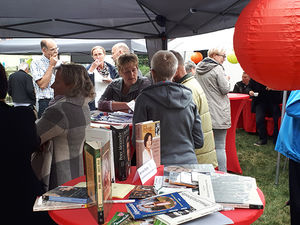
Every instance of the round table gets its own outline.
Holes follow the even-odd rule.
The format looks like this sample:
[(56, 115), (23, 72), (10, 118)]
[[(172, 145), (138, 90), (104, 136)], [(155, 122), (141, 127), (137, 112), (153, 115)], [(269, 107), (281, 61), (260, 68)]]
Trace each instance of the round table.
[[(59, 210), (49, 211), (49, 214), (54, 221), (58, 224), (65, 225), (96, 225), (94, 218), (87, 209), (70, 209), (66, 210)], [(229, 211), (219, 211), (224, 215), (231, 219), (235, 224), (240, 225), (247, 225), (252, 223), (260, 217), (263, 213), (264, 209), (236, 209)], [(125, 205), (125, 203), (120, 203), (118, 204), (114, 204), (108, 216), (107, 222), (113, 217), (116, 212), (127, 212)], [(127, 180), (119, 183), (126, 183), (138, 185), (142, 185), (139, 179), (133, 183), (132, 181), (136, 171), (136, 167), (131, 167), (131, 171), (130, 175)], [(65, 183), (65, 185), (69, 185), (71, 186), (81, 182), (85, 181), (85, 176), (77, 178)], [(265, 199), (262, 191), (258, 188), (257, 190), (262, 201), (265, 207)], [(163, 166), (159, 166), (156, 176), (163, 176)], [(154, 181), (154, 177), (147, 181), (145, 185), (152, 185)], [(128, 198), (129, 193), (125, 198)]]
[(249, 100), (249, 95), (245, 94), (233, 93), (228, 93), (228, 96), (230, 100), (231, 114), (231, 127), (227, 130), (226, 141), (226, 148), (225, 146), (227, 161), (227, 170), (235, 173), (242, 174), (242, 170), (240, 166), (237, 154), (235, 139), (236, 137), (236, 129), (239, 117), (242, 110), (247, 101), (248, 98)]

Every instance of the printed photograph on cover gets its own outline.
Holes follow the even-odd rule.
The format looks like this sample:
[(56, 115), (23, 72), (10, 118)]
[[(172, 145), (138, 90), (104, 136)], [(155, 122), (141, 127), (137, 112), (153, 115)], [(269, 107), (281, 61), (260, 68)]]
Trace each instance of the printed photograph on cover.
[(160, 122), (158, 121), (144, 121), (146, 122), (137, 123), (135, 127), (136, 129), (136, 151), (137, 163), (137, 167), (141, 166), (147, 162), (152, 159), (154, 160), (158, 168), (159, 165), (160, 167)]
[(154, 196), (156, 193), (154, 187), (149, 185), (136, 185), (134, 189), (132, 191), (129, 196), (129, 199), (142, 199)]
[(171, 198), (166, 196), (159, 196), (154, 198), (142, 200), (137, 206), (137, 207), (140, 211), (149, 212), (161, 211), (162, 210), (171, 209), (176, 206), (177, 203)]
[(152, 141), (153, 139), (152, 134), (148, 132), (148, 133), (145, 134), (144, 139), (144, 147), (142, 160), (142, 164), (144, 164), (151, 159), (153, 159), (152, 145)]
[(190, 209), (187, 209), (173, 212), (169, 213), (166, 214), (172, 218), (181, 217), (179, 216), (188, 215), (190, 213), (191, 213), (196, 210), (196, 209), (191, 206)]

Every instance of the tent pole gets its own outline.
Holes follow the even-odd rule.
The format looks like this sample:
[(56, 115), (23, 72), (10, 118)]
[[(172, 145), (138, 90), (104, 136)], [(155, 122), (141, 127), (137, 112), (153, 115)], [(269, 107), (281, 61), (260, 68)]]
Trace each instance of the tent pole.
[[(285, 111), (286, 105), (287, 95), (287, 91), (283, 91), (282, 109), (281, 112), (281, 123), (282, 123)], [(278, 185), (279, 175), (280, 158), (280, 153), (278, 151), (277, 158), (276, 174), (275, 181), (275, 185)]]

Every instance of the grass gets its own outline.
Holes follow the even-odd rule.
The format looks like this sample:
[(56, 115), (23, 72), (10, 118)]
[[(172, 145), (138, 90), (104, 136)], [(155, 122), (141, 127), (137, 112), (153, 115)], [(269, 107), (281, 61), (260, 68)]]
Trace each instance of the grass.
[(263, 215), (258, 220), (253, 223), (255, 225), (286, 225), (290, 223), (289, 207), (284, 207), (285, 203), (289, 198), (288, 179), (288, 163), (286, 163), (286, 167), (284, 169), (285, 157), (281, 156), (280, 167), (280, 172), (278, 185), (275, 185), (277, 153), (274, 149), (274, 145), (271, 138), (268, 140), (268, 144), (263, 146), (256, 146), (252, 145), (258, 140), (258, 135), (250, 134), (241, 129), (237, 129), (236, 134), (236, 147), (240, 165), (243, 171), (243, 175), (254, 177), (256, 178), (257, 184), (264, 194), (266, 203), (265, 209)]

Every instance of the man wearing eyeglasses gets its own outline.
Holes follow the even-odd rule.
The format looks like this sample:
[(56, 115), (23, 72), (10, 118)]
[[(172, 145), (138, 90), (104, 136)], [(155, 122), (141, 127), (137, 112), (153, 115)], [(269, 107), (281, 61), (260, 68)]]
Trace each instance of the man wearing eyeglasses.
[(40, 118), (43, 112), (48, 106), (50, 101), (54, 96), (54, 92), (51, 86), (54, 82), (55, 78), (54, 69), (58, 62), (58, 49), (57, 45), (54, 40), (50, 39), (43, 39), (40, 44), (43, 55), (38, 59), (32, 61), (30, 70), (33, 77), (33, 83), (35, 88), (36, 96), (38, 103), (38, 118)]

